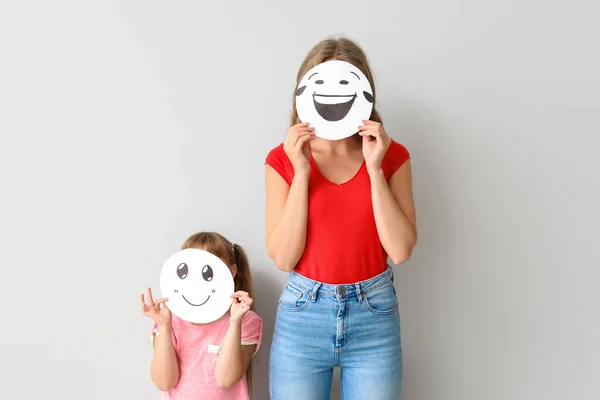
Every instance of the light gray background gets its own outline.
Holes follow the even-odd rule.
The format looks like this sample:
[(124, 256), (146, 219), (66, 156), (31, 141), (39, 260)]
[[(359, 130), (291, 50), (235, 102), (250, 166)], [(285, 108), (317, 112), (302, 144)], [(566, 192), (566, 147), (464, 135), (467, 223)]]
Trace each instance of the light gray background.
[(254, 268), (257, 309), (265, 320), (264, 345), (256, 360), (256, 399), (266, 400), (268, 355), (278, 291), (287, 276), (277, 271), (264, 251), (264, 157), (285, 135), (296, 71), (310, 47), (330, 33), (343, 33), (359, 41), (370, 56), (377, 81), (380, 108), (388, 133), (412, 151), (420, 240), (411, 262), (396, 268), (402, 318), (405, 362), (404, 400), (538, 400), (599, 398), (600, 325), (598, 318), (600, 187), (599, 27), (592, 1), (383, 1), (224, 2), (174, 1), (62, 1), (2, 1), (0, 11), (0, 247), (2, 302), (0, 336), (2, 397), (8, 399), (151, 399), (157, 396), (148, 374), (151, 351), (147, 334), (149, 321), (139, 313), (138, 294), (148, 285), (158, 288), (159, 266), (195, 230), (218, 230), (247, 248)]

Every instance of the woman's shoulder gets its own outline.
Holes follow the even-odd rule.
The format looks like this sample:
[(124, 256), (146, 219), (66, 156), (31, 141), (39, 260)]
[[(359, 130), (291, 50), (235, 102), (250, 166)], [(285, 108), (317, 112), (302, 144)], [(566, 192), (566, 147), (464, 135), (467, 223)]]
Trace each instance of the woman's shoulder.
[(391, 143), (387, 151), (386, 155), (395, 156), (409, 156), (409, 152), (407, 148), (402, 144), (392, 139)]
[(284, 150), (284, 145), (285, 144), (281, 143), (280, 144), (270, 150), (267, 155), (267, 162), (271, 159), (279, 159), (281, 160), (288, 157)]
[(281, 144), (270, 150), (266, 158), (265, 164), (272, 168), (290, 185), (294, 174), (292, 165), (285, 151), (282, 142)]
[(394, 173), (411, 157), (409, 152), (407, 148), (402, 144), (392, 139), (391, 143), (384, 157), (382, 164), (386, 178), (389, 180)]

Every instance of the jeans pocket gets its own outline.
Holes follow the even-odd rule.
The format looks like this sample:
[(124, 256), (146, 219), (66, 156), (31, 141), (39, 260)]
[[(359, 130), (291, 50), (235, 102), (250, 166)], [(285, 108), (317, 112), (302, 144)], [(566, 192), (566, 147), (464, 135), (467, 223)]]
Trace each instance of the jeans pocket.
[(284, 287), (281, 295), (279, 301), (279, 307), (286, 311), (300, 311), (306, 308), (310, 303), (309, 298), (309, 290), (301, 290), (296, 287), (288, 282)]
[(391, 282), (376, 288), (366, 290), (363, 294), (363, 303), (370, 312), (377, 315), (387, 315), (395, 313), (398, 308), (398, 301), (395, 289)]

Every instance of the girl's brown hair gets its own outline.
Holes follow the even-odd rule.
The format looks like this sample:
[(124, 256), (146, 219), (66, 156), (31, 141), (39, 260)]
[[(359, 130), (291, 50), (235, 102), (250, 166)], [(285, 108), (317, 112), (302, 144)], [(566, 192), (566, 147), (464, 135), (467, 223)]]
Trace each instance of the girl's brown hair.
[[(227, 266), (231, 267), (235, 264), (237, 268), (237, 272), (234, 278), (234, 283), (235, 291), (245, 291), (253, 299), (252, 278), (248, 259), (243, 247), (233, 243), (220, 234), (215, 232), (200, 232), (193, 235), (186, 240), (182, 246), (182, 250), (190, 248), (199, 248), (209, 252), (220, 258)], [(252, 364), (250, 364), (246, 372), (246, 377), (248, 385), (249, 393), (251, 393), (252, 385)], [(254, 304), (252, 304), (250, 309), (254, 310)]]
[(373, 107), (370, 119), (376, 122), (382, 123), (382, 119), (376, 109), (376, 92), (373, 75), (371, 71), (367, 57), (362, 48), (356, 42), (343, 37), (338, 38), (331, 38), (323, 40), (312, 48), (307, 55), (298, 72), (297, 77), (296, 85), (293, 96), (293, 108), (290, 122), (290, 126), (300, 123), (296, 107), (296, 89), (301, 80), (310, 69), (326, 61), (337, 60), (345, 61), (353, 65), (363, 72), (367, 78), (373, 90)]

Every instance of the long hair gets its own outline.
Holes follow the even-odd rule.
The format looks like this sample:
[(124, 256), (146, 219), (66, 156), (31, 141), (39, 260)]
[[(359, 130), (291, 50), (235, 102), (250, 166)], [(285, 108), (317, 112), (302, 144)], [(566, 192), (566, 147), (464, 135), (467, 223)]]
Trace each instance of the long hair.
[(301, 80), (310, 69), (326, 61), (337, 60), (345, 61), (357, 67), (367, 78), (373, 90), (373, 107), (370, 119), (376, 122), (382, 123), (382, 120), (376, 108), (376, 90), (374, 82), (374, 78), (370, 68), (367, 56), (361, 47), (355, 42), (349, 39), (342, 37), (337, 38), (329, 38), (320, 42), (310, 50), (300, 68), (297, 75), (296, 86), (293, 93), (293, 108), (290, 122), (290, 126), (300, 123), (296, 106), (296, 89)]
[[(186, 240), (182, 246), (182, 250), (190, 248), (200, 248), (217, 256), (229, 267), (235, 264), (237, 268), (237, 272), (234, 278), (234, 283), (235, 291), (246, 291), (253, 299), (252, 278), (248, 259), (243, 247), (233, 243), (220, 234), (215, 232), (200, 232), (193, 235)], [(252, 364), (251, 362), (246, 372), (246, 378), (250, 394), (252, 387)], [(254, 304), (251, 304), (251, 310), (254, 310)]]

